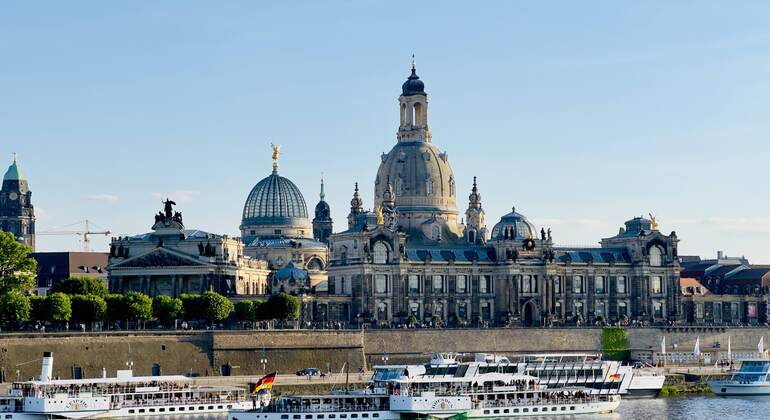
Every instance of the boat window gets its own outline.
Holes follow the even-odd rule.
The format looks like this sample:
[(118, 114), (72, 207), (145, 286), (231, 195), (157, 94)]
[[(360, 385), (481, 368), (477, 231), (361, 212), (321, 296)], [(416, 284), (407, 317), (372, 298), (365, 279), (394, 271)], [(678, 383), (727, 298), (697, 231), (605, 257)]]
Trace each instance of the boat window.
[(510, 412), (509, 409), (504, 409), (503, 413), (507, 413), (506, 414)]
[(362, 414), (363, 419), (364, 418), (368, 418), (370, 416), (367, 414)]
[(165, 412), (165, 408), (159, 408), (159, 412)]
[(519, 409), (518, 408), (514, 408), (513, 411), (513, 413), (518, 413), (519, 411)]
[(155, 410), (156, 409), (153, 408), (149, 409), (149, 412), (155, 412)]
[(340, 414), (340, 418), (347, 418), (347, 414)]
[(552, 407), (551, 410), (552, 411), (557, 411), (557, 408), (556, 407)]
[(293, 415), (293, 419), (299, 419), (302, 417), (299, 415)]
[(527, 408), (523, 408), (523, 412), (525, 413), (529, 412), (529, 409)]
[(320, 414), (316, 417), (319, 419), (323, 419), (326, 417), (322, 414)]
[(358, 414), (357, 414), (353, 413), (355, 414), (351, 414), (351, 418), (358, 418)]
[(500, 410), (498, 409), (496, 409), (492, 412), (495, 414), (499, 414), (500, 412)]
[(135, 413), (135, 410), (134, 409), (130, 409), (129, 412), (131, 414)]
[(575, 407), (574, 406), (570, 406), (570, 410), (573, 411), (575, 410)]
[(139, 413), (144, 413), (145, 411), (145, 409), (139, 409)]
[(538, 412), (538, 408), (533, 408), (533, 412)]
[(170, 410), (168, 411), (172, 412), (176, 411), (176, 408), (172, 407), (168, 409)]
[(336, 414), (329, 414), (329, 418), (331, 419), (336, 418)]
[(314, 417), (311, 415), (307, 415), (306, 414), (305, 419), (311, 419)]
[(566, 407), (562, 406), (561, 409), (561, 411), (566, 411)]
[(373, 412), (372, 417), (377, 418), (379, 417), (379, 413), (374, 413)]
[(208, 406), (209, 411), (210, 410), (215, 408), (212, 406)]
[(484, 410), (484, 414), (490, 414), (490, 410)]
[(221, 405), (217, 406), (217, 409), (223, 409), (223, 407), (224, 406)]
[(285, 414), (283, 415), (281, 415), (281, 419), (285, 419), (284, 420), (289, 418), (289, 416)]

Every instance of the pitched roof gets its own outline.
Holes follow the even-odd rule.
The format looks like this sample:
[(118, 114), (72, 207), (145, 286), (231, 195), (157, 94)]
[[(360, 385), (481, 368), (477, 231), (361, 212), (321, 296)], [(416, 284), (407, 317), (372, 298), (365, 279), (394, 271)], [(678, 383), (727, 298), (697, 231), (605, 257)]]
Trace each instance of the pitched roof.
[[(684, 296), (703, 295), (708, 295), (712, 293), (696, 279), (689, 277), (681, 277), (679, 280), (680, 289), (680, 293)], [(698, 289), (702, 292), (697, 293)]]

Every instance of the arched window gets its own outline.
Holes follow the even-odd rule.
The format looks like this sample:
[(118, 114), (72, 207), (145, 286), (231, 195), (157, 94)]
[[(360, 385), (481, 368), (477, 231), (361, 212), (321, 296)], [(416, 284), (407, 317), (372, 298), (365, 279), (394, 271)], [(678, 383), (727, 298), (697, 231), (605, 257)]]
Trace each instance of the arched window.
[(397, 195), (401, 195), (403, 191), (403, 180), (402, 178), (398, 178), (396, 182), (396, 193)]
[(662, 265), (662, 261), (663, 251), (659, 246), (655, 245), (649, 249), (649, 257), (650, 265), (658, 267)]
[(348, 250), (346, 246), (342, 246), (341, 248), (340, 246), (340, 261), (343, 265), (347, 264), (347, 254)]
[(413, 111), (413, 125), (418, 126), (423, 126), (422, 104), (418, 102), (414, 104)]
[(475, 243), (476, 241), (476, 231), (472, 229), (468, 231), (468, 241), (471, 243)]
[(426, 188), (426, 195), (432, 195), (434, 192), (434, 183), (432, 179), (426, 179), (426, 184), (425, 182)]
[(405, 124), (407, 116), (406, 109), (406, 104), (402, 103), (401, 106), (401, 123), (404, 124)]
[(388, 247), (382, 242), (376, 242), (373, 248), (373, 258), (375, 264), (386, 264), (388, 259)]
[(384, 302), (379, 302), (377, 306), (377, 319), (380, 321), (387, 321), (388, 319), (388, 307), (386, 303)]
[(323, 264), (321, 260), (317, 258), (312, 258), (307, 264), (306, 268), (308, 269), (306, 270), (323, 270)]

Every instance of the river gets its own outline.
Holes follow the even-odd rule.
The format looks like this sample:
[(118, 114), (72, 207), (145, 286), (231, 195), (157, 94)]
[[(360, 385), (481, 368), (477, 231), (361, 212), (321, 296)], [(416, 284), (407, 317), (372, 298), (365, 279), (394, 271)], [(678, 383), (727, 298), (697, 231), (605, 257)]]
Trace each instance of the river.
[(587, 419), (643, 419), (647, 420), (656, 419), (694, 419), (703, 420), (716, 419), (720, 420), (737, 419), (745, 420), (762, 419), (770, 419), (770, 397), (753, 397), (729, 398), (698, 395), (696, 396), (687, 396), (651, 399), (623, 400), (617, 412), (609, 415), (579, 417)]

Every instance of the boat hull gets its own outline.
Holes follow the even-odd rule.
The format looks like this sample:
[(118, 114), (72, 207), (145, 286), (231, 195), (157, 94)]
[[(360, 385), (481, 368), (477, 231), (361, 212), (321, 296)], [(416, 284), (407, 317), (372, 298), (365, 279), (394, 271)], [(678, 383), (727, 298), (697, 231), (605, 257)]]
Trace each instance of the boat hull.
[(770, 396), (770, 382), (741, 384), (733, 381), (712, 381), (707, 383), (716, 396)]
[(129, 407), (99, 411), (59, 411), (37, 412), (22, 412), (8, 413), (14, 415), (7, 420), (25, 420), (50, 418), (71, 419), (116, 418), (162, 416), (180, 416), (219, 415), (224, 416), (234, 409), (246, 409), (251, 407), (252, 402), (231, 403), (216, 403), (194, 404)]

